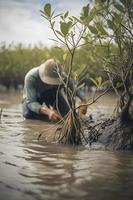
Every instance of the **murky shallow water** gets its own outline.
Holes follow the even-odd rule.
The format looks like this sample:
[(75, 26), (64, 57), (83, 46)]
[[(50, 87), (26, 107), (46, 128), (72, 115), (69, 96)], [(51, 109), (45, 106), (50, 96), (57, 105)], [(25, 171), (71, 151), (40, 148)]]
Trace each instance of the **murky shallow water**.
[[(0, 126), (0, 199), (3, 200), (45, 200), (64, 200), (68, 199), (75, 200), (98, 200), (110, 200), (114, 199), (118, 200), (133, 199), (133, 156), (132, 152), (120, 152), (98, 151), (91, 151), (86, 147), (72, 148), (54, 144), (47, 144), (41, 141), (39, 142), (36, 137), (31, 137), (32, 134), (41, 132), (45, 126), (44, 122), (28, 120), (30, 121), (24, 121), (21, 115), (21, 105), (20, 103), (21, 95), (16, 93), (10, 93), (6, 94), (0, 94), (0, 107), (4, 108), (2, 119)], [(101, 100), (101, 103), (95, 105), (89, 109), (88, 113), (93, 113), (94, 117), (99, 116), (101, 119), (103, 111), (106, 115), (110, 115), (116, 98), (109, 96)]]

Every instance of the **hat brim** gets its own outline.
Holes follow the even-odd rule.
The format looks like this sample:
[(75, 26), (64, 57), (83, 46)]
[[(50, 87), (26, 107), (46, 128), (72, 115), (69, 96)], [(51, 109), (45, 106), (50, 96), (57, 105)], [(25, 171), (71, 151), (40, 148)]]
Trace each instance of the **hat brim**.
[(61, 80), (58, 78), (51, 78), (47, 76), (46, 77), (43, 73), (44, 68), (44, 64), (42, 64), (41, 66), (40, 64), (39, 71), (39, 75), (41, 80), (45, 83), (51, 85), (60, 85), (61, 84)]
[(45, 76), (41, 78), (42, 81), (47, 84), (52, 85), (60, 85), (61, 83), (60, 79), (55, 79)]

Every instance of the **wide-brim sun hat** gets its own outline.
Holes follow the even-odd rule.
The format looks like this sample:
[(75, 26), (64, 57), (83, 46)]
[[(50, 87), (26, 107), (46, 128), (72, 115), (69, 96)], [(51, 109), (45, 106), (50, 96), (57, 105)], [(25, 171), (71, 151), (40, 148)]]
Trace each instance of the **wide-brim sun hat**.
[(45, 83), (51, 85), (59, 85), (61, 84), (61, 80), (60, 77), (62, 76), (62, 72), (63, 73), (61, 64), (56, 60), (54, 59), (48, 59), (48, 60), (39, 66), (39, 75), (41, 80)]

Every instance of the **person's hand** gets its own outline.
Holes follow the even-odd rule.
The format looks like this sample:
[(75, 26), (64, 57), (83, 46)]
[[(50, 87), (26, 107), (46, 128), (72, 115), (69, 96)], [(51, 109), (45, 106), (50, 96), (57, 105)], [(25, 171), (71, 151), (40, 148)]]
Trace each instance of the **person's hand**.
[(46, 115), (48, 116), (49, 120), (57, 122), (58, 121), (62, 119), (61, 115), (57, 114), (59, 113), (54, 109), (52, 108), (54, 107), (49, 108), (45, 105), (46, 106), (41, 107), (40, 112), (41, 114)]
[(49, 120), (57, 122), (55, 121), (57, 121), (61, 120), (61, 116), (57, 113), (57, 111), (53, 109), (49, 109), (48, 114)]

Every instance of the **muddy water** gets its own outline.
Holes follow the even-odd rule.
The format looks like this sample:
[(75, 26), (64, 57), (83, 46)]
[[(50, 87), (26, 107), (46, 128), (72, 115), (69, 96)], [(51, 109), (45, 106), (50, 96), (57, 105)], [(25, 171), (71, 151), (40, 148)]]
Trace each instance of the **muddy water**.
[[(46, 200), (65, 200), (69, 199), (74, 200), (113, 200), (118, 200), (133, 199), (133, 156), (132, 152), (119, 152), (97, 151), (90, 151), (87, 147), (71, 148), (55, 144), (47, 143), (42, 140), (38, 141), (37, 136), (48, 125), (43, 122), (30, 120), (28, 121), (24, 121), (21, 115), (21, 106), (20, 102), (21, 98), (21, 94), (17, 93), (0, 93), (0, 107), (3, 108), (3, 113), (0, 125), (0, 200)], [(106, 115), (111, 115), (116, 99), (114, 96), (110, 95), (105, 97), (98, 103), (89, 108), (88, 113), (93, 113), (93, 118), (97, 117), (101, 119)], [(51, 129), (47, 129), (47, 133), (48, 135)]]

